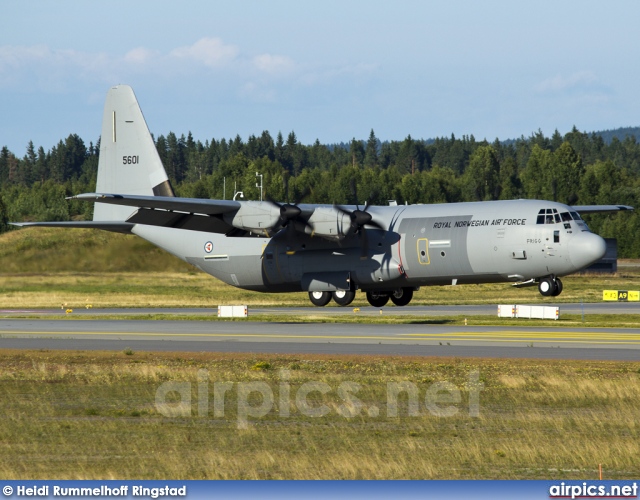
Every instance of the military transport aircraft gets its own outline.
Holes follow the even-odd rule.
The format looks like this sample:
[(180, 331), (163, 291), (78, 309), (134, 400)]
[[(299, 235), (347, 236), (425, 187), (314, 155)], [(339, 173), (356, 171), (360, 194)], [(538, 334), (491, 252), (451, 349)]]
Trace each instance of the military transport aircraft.
[(369, 304), (381, 308), (390, 300), (397, 306), (407, 305), (420, 286), (509, 282), (517, 286), (538, 286), (541, 295), (554, 296), (563, 292), (560, 277), (582, 270), (605, 255), (605, 240), (591, 232), (578, 214), (633, 209), (625, 206), (596, 206), (572, 207), (552, 201), (522, 200), (420, 205), (372, 206), (341, 206), (255, 201), (209, 200), (175, 197), (132, 88), (119, 84), (108, 91), (103, 118), (96, 192), (73, 197), (95, 203), (93, 221), (17, 223), (22, 226), (82, 227), (135, 234), (233, 286), (263, 292), (308, 292), (312, 304), (324, 306), (332, 299), (344, 307), (352, 302), (358, 289), (365, 293)]

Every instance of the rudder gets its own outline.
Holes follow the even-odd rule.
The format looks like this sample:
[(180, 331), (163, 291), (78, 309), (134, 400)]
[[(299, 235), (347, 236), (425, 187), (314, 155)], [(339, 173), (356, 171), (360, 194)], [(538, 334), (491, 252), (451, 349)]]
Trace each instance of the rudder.
[[(126, 85), (113, 86), (108, 92), (104, 109), (96, 190), (96, 193), (153, 196), (175, 196), (132, 88)], [(125, 221), (133, 212), (132, 207), (104, 204), (97, 202), (94, 207), (93, 221)]]

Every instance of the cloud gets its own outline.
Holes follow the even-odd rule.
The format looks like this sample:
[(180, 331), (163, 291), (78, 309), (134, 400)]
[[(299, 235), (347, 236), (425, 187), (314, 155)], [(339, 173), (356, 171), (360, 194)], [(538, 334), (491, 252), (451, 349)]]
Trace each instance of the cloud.
[(368, 78), (380, 68), (377, 64), (357, 63), (349, 66), (329, 67), (311, 70), (302, 75), (300, 79), (301, 83), (307, 85), (326, 84), (343, 78), (350, 79)]
[(37, 88), (50, 92), (62, 91), (69, 84), (88, 78), (92, 80), (110, 77), (114, 74), (109, 70), (114, 66), (111, 59), (106, 53), (91, 53), (73, 50), (52, 49), (45, 45), (24, 46), (0, 45), (0, 88), (17, 88), (21, 90)]
[(156, 54), (156, 53), (143, 47), (138, 47), (127, 52), (124, 56), (124, 61), (131, 64), (145, 64), (149, 62)]
[(208, 38), (204, 37), (191, 45), (177, 48), (171, 51), (169, 55), (178, 59), (191, 60), (198, 62), (208, 67), (216, 68), (225, 66), (235, 60), (239, 53), (238, 47), (226, 44), (219, 38)]
[(255, 102), (265, 103), (274, 102), (276, 99), (276, 93), (275, 89), (261, 85), (255, 82), (248, 82), (241, 87), (238, 92), (239, 96)]
[(578, 90), (588, 90), (601, 89), (602, 87), (594, 73), (590, 71), (580, 71), (567, 76), (559, 75), (549, 78), (541, 82), (535, 87), (537, 92), (544, 93), (557, 93)]
[[(355, 84), (371, 78), (379, 69), (377, 65), (361, 64), (319, 65), (309, 61), (299, 63), (287, 55), (264, 52), (259, 54), (244, 52), (236, 45), (228, 43), (217, 37), (203, 37), (191, 44), (179, 46), (162, 51), (143, 46), (129, 48), (121, 53), (96, 52), (53, 48), (46, 45), (20, 46), (0, 45), (0, 89), (5, 90), (31, 91), (35, 90), (49, 94), (74, 92), (81, 88), (101, 89), (106, 85), (123, 82), (140, 83), (149, 79), (168, 81), (184, 80), (186, 74), (205, 85), (215, 84), (227, 91), (235, 91), (235, 95), (242, 100), (258, 102), (274, 102), (287, 97), (291, 91), (303, 87), (313, 87), (333, 85), (337, 82)], [(218, 78), (212, 83), (212, 69), (217, 73), (224, 71), (224, 78)]]
[(276, 74), (289, 73), (296, 67), (294, 62), (290, 57), (285, 56), (266, 54), (260, 54), (262, 55), (255, 56), (252, 61), (254, 66), (261, 71), (270, 74)]

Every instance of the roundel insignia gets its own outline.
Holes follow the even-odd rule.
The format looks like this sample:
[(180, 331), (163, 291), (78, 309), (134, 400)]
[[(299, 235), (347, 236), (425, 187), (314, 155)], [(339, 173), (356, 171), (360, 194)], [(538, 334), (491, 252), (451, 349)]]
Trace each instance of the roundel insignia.
[(204, 249), (206, 253), (211, 253), (213, 249), (213, 243), (210, 241), (209, 241), (205, 243), (204, 248)]

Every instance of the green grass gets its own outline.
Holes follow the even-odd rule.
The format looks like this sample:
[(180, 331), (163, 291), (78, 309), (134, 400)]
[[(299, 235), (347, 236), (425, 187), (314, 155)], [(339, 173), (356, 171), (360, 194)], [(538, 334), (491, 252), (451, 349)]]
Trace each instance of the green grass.
[[(7, 479), (163, 479), (168, 478), (207, 479), (597, 479), (598, 464), (602, 464), (605, 479), (637, 478), (640, 435), (637, 423), (640, 394), (640, 362), (623, 362), (402, 358), (371, 356), (268, 355), (200, 353), (148, 353), (127, 351), (119, 353), (64, 351), (0, 351), (0, 477)], [(262, 417), (247, 417), (248, 426), (238, 426), (239, 383), (261, 382), (278, 402)], [(165, 417), (155, 405), (157, 390), (165, 382), (190, 382), (191, 411), (179, 417)], [(457, 410), (452, 417), (436, 416), (425, 405), (426, 394), (435, 382), (447, 382), (460, 391), (460, 402), (443, 404)], [(389, 415), (387, 383), (408, 382), (419, 390), (419, 415), (410, 417), (407, 397), (400, 397), (397, 417)], [(330, 391), (310, 393), (308, 403), (315, 407), (326, 405), (330, 412), (321, 417), (306, 416), (294, 402), (300, 386), (308, 382), (324, 383)], [(345, 382), (360, 384), (352, 392), (364, 406), (350, 419), (337, 412), (344, 403), (337, 390)], [(214, 413), (214, 383), (232, 382), (221, 416)], [(479, 416), (469, 415), (469, 397), (475, 370), (484, 389), (479, 393)], [(279, 402), (285, 381), (290, 391), (286, 406)], [(198, 388), (198, 370), (206, 370), (208, 382)], [(256, 392), (246, 400), (256, 408), (262, 403)], [(197, 410), (206, 397), (210, 402), (207, 410)], [(374, 405), (380, 412), (368, 414)]]
[(0, 269), (3, 274), (45, 273), (122, 272), (184, 272), (193, 271), (193, 267), (136, 236), (86, 229), (42, 228), (25, 228), (0, 235)]

